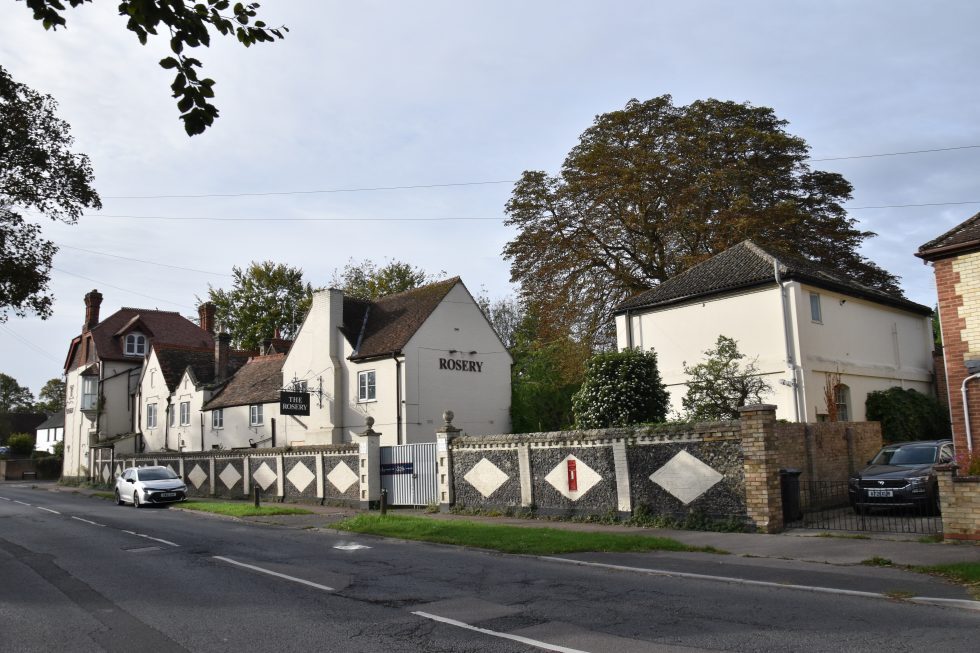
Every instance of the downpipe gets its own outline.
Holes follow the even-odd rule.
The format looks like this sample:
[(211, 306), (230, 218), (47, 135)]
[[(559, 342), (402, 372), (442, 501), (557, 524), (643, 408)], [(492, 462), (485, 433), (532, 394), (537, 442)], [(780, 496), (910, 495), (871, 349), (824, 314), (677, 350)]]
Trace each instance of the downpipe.
[(971, 424), (968, 403), (968, 393), (967, 384), (974, 379), (980, 378), (980, 373), (976, 373), (965, 378), (962, 383), (961, 389), (964, 417), (966, 440), (969, 456), (973, 453), (972, 441)]

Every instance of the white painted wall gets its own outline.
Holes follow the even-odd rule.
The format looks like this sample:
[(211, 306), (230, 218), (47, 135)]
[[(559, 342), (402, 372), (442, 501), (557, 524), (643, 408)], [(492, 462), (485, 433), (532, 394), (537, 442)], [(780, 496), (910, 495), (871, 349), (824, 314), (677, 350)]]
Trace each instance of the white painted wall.
[(283, 417), (279, 415), (279, 406), (276, 402), (263, 404), (263, 424), (258, 426), (250, 426), (250, 410), (248, 405), (228, 407), (223, 408), (224, 420), (224, 428), (214, 429), (212, 425), (212, 411), (204, 411), (200, 413), (205, 418), (205, 449), (210, 450), (216, 443), (223, 449), (228, 449), (249, 447), (249, 440), (262, 443), (258, 446), (265, 448), (273, 446), (270, 441), (260, 442), (272, 437), (272, 419), (276, 420), (277, 431), (276, 438), (276, 446), (285, 446), (289, 442), (283, 438)]
[[(850, 388), (852, 421), (865, 420), (865, 400), (868, 393), (896, 386), (913, 389), (925, 393), (932, 393), (933, 347), (931, 322), (929, 318), (847, 295), (793, 282), (790, 286), (795, 309), (801, 360), (804, 370), (802, 394), (805, 402), (807, 421), (815, 421), (818, 415), (827, 413), (824, 389), (826, 375), (840, 370), (842, 383)], [(820, 295), (821, 322), (814, 322), (811, 318), (810, 293)]]
[(36, 432), (36, 444), (35, 449), (38, 451), (45, 451), (49, 453), (54, 453), (54, 445), (64, 439), (64, 427), (56, 427), (54, 428), (38, 429)]
[[(826, 411), (823, 390), (826, 373), (840, 369), (843, 383), (851, 389), (851, 420), (862, 421), (865, 417), (864, 402), (868, 392), (899, 386), (932, 393), (932, 338), (929, 318), (857, 298), (793, 282), (785, 282), (791, 356), (799, 366), (799, 400), (805, 408), (805, 420), (814, 421)], [(780, 291), (775, 285), (743, 293), (630, 315), (634, 346), (646, 350), (653, 348), (657, 352), (661, 374), (669, 389), (672, 410), (679, 414), (687, 388), (683, 364), (693, 365), (703, 360), (703, 351), (714, 345), (719, 334), (736, 339), (741, 352), (756, 360), (756, 365), (773, 388), (773, 393), (764, 400), (777, 406), (777, 418), (796, 421), (793, 389), (779, 382), (793, 380), (787, 364), (786, 335)], [(811, 321), (809, 292), (817, 292), (821, 297), (821, 324)], [(626, 316), (616, 316), (617, 342), (620, 351), (627, 346)]]

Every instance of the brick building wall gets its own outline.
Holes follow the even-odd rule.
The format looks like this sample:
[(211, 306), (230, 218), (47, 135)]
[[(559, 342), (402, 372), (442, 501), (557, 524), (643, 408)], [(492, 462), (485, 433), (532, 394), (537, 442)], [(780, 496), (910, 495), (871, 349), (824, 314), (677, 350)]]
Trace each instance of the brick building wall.
[(795, 468), (801, 470), (801, 481), (839, 482), (847, 480), (851, 472), (863, 467), (883, 445), (879, 422), (822, 422), (820, 423), (800, 424), (776, 423), (776, 456), (780, 468)]
[[(967, 360), (975, 359), (980, 360), (980, 252), (973, 252), (954, 257), (938, 260), (933, 263), (936, 281), (943, 342), (944, 363), (953, 436), (957, 451), (965, 451), (967, 447), (965, 418), (961, 389), (963, 381), (969, 374), (966, 365)], [(971, 416), (971, 431), (975, 431), (980, 419), (980, 379), (969, 384), (969, 412)]]

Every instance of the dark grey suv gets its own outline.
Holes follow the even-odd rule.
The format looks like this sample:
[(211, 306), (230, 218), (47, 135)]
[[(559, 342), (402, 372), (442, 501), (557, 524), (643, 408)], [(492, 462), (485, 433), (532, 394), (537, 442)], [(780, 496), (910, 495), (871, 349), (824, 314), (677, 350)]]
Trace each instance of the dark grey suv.
[(850, 504), (859, 515), (873, 508), (885, 508), (906, 507), (911, 508), (918, 514), (937, 515), (940, 511), (938, 483), (933, 467), (938, 464), (950, 463), (953, 459), (953, 446), (951, 440), (932, 440), (907, 442), (888, 445), (881, 449), (865, 468), (856, 473), (849, 479), (848, 488)]

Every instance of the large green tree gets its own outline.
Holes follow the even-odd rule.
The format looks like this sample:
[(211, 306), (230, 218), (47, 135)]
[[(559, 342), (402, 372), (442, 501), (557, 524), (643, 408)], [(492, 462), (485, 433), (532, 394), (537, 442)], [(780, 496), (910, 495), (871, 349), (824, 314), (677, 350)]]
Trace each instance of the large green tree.
[(215, 304), (215, 317), (219, 327), (230, 334), (235, 345), (241, 349), (257, 350), (264, 339), (274, 337), (292, 338), (296, 333), (310, 306), (313, 290), (309, 283), (304, 282), (302, 269), (266, 261), (261, 263), (253, 262), (246, 268), (232, 267), (233, 281), (230, 291), (209, 286), (209, 300)]
[[(162, 34), (167, 39), (172, 55), (160, 60), (160, 66), (174, 71), (175, 75), (171, 88), (187, 133), (191, 136), (202, 133), (218, 115), (218, 110), (209, 100), (214, 97), (214, 79), (199, 78), (200, 61), (186, 54), (185, 48), (209, 47), (212, 31), (223, 36), (232, 36), (245, 47), (258, 43), (283, 39), (286, 27), (270, 28), (262, 20), (255, 20), (259, 3), (233, 3), (228, 0), (200, 0), (196, 2), (181, 0), (121, 0), (118, 5), (119, 15), (126, 19), (126, 28), (134, 33), (144, 46), (150, 37)], [(45, 29), (55, 29), (67, 26), (65, 1), (74, 9), (93, 0), (23, 0), (36, 20), (41, 21)]]
[(13, 80), (7, 71), (0, 65), (0, 323), (6, 321), (10, 312), (20, 316), (35, 313), (43, 319), (50, 316), (53, 299), (48, 289), (52, 259), (57, 249), (51, 242), (42, 238), (40, 226), (25, 219), (20, 213), (21, 209), (33, 210), (43, 216), (70, 224), (75, 223), (85, 208), (101, 208), (99, 198), (92, 186), (93, 174), (88, 156), (70, 151), (73, 143), (68, 124), (55, 115), (57, 105), (54, 99)]
[(48, 380), (38, 393), (38, 400), (34, 407), (34, 410), (50, 414), (60, 413), (64, 408), (64, 402), (66, 390), (66, 383), (60, 378), (56, 377)]
[(809, 147), (803, 139), (786, 132), (786, 123), (769, 108), (712, 99), (675, 107), (669, 94), (646, 101), (631, 100), (623, 109), (598, 116), (566, 158), (559, 174), (525, 170), (506, 205), (507, 225), (517, 228), (517, 235), (505, 246), (504, 257), (510, 261), (512, 280), (520, 284), (522, 297), (547, 315), (553, 331), (566, 332), (596, 348), (610, 343), (612, 309), (627, 297), (654, 286), (748, 237), (840, 270), (854, 280), (897, 293), (897, 279), (862, 256), (857, 249), (872, 233), (858, 229), (841, 204), (851, 197), (852, 186), (839, 174), (814, 170), (808, 165)]
[(420, 268), (405, 262), (393, 260), (380, 267), (369, 259), (358, 262), (351, 259), (341, 272), (335, 271), (331, 283), (335, 287), (342, 289), (348, 296), (368, 300), (374, 300), (384, 296), (403, 292), (432, 282), (445, 275), (445, 271), (433, 276)]
[(34, 404), (34, 396), (28, 387), (20, 385), (15, 378), (0, 372), (0, 413), (8, 413), (31, 412)]

